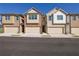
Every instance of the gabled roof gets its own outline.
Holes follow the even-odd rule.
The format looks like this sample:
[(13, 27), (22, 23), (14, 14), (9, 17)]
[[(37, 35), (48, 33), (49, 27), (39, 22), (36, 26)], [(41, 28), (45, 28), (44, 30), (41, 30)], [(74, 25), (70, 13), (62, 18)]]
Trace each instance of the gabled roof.
[(30, 10), (34, 10), (38, 13), (42, 15), (44, 15), (42, 12), (33, 7), (26, 12), (23, 14), (27, 14)]
[[(69, 14), (62, 9), (61, 8), (55, 8), (50, 11), (47, 14), (50, 13), (51, 11), (54, 11), (53, 13), (56, 13), (57, 11), (60, 11), (63, 12), (64, 14)], [(56, 10), (56, 11), (55, 11)]]
[(59, 8), (56, 10), (63, 12), (65, 14), (69, 14), (67, 12), (60, 8)]
[(77, 13), (68, 13), (68, 15), (75, 16), (79, 16), (79, 14)]

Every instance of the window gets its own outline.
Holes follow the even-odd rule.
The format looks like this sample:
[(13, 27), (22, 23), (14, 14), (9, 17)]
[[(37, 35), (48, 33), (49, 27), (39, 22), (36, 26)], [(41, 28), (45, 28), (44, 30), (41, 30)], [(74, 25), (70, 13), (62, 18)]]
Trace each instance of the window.
[(10, 20), (10, 16), (6, 16), (6, 20)]
[(35, 15), (35, 19), (37, 19), (37, 15)]
[(51, 15), (50, 17), (49, 15), (49, 20), (53, 20), (53, 15)]
[(2, 20), (2, 16), (0, 16), (0, 20)]
[(79, 20), (79, 15), (78, 18)]
[(36, 14), (33, 14), (29, 15), (29, 17), (30, 21), (32, 18), (33, 20), (37, 19), (37, 15)]
[(79, 20), (79, 16), (77, 16), (77, 20)]
[(57, 20), (63, 20), (63, 15), (57, 15)]
[(16, 16), (16, 20), (19, 20), (20, 17), (18, 16)]
[(72, 16), (74, 21), (75, 19), (76, 21), (76, 16)]
[(49, 20), (51, 20), (51, 16), (49, 16)]
[(29, 15), (29, 19), (32, 19), (32, 17), (33, 16)]
[(0, 24), (2, 24), (2, 16), (0, 16)]

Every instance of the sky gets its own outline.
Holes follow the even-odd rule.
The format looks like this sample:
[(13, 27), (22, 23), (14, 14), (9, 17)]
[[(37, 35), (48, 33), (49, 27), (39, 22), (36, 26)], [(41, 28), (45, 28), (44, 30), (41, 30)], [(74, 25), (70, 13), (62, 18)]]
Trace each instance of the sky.
[[(45, 14), (49, 12), (51, 10), (55, 8), (60, 8), (64, 10), (65, 12), (72, 13), (79, 13), (79, 3), (0, 3), (0, 13), (13, 13), (24, 14), (24, 13), (28, 11), (26, 10), (28, 10), (33, 7), (34, 7), (39, 10), (43, 13)], [(0, 23), (1, 25), (1, 20)]]
[(0, 3), (0, 13), (16, 13), (23, 14), (29, 9), (32, 7), (34, 7), (41, 11), (42, 13), (46, 13), (56, 7), (59, 8), (60, 8), (69, 13), (79, 13), (79, 3)]

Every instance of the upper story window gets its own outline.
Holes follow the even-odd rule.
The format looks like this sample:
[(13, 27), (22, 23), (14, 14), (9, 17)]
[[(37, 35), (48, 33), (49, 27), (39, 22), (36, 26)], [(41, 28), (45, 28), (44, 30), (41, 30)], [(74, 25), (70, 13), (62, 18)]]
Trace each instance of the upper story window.
[(50, 17), (49, 15), (49, 20), (53, 20), (53, 15), (51, 15)]
[(57, 15), (57, 20), (63, 20), (63, 15)]
[(10, 20), (10, 16), (6, 16), (6, 20)]
[(49, 16), (49, 20), (52, 20), (51, 17), (52, 16)]
[(72, 20), (76, 20), (76, 16), (72, 16)]
[(0, 24), (2, 24), (2, 16), (0, 16)]
[(0, 16), (0, 20), (2, 20), (2, 16)]
[(79, 20), (79, 15), (78, 18)]
[(79, 16), (76, 16), (76, 20), (79, 20)]
[(21, 18), (18, 16), (15, 17), (17, 21), (18, 20)]
[(35, 14), (31, 14), (30, 16), (29, 14), (29, 19), (32, 20), (36, 20), (37, 19), (37, 15)]

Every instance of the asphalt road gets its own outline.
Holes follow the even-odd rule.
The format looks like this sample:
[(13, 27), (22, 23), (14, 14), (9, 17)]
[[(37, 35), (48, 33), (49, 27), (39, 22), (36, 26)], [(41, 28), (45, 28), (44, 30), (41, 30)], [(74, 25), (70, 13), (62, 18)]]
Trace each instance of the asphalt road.
[(77, 38), (29, 38), (15, 37), (0, 37), (0, 56), (76, 56), (74, 55), (79, 56), (79, 39)]

